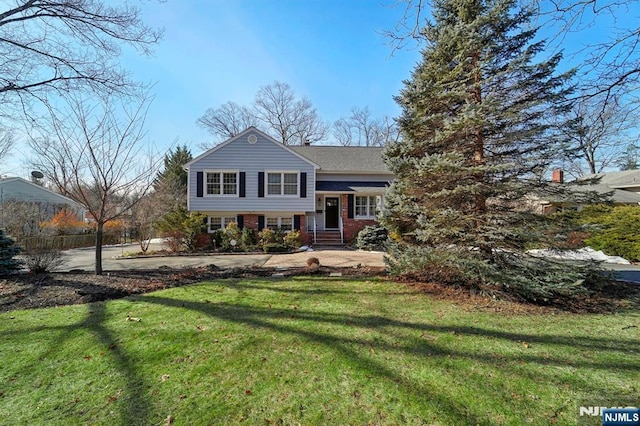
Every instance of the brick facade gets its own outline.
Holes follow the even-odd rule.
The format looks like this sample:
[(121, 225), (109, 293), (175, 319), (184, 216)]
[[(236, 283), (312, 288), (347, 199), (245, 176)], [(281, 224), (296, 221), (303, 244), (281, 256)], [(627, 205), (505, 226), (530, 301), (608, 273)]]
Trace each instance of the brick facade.
[(345, 242), (350, 243), (354, 241), (357, 236), (358, 232), (368, 225), (373, 225), (377, 223), (377, 221), (372, 219), (359, 219), (349, 218), (348, 205), (348, 194), (341, 194), (341, 203), (342, 207), (341, 214), (343, 223), (344, 231), (344, 238)]

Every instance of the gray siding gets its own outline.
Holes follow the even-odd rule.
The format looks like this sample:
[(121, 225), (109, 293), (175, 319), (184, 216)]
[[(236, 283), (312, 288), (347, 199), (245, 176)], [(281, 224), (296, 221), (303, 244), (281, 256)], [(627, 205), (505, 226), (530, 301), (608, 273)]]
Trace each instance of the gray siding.
[(85, 210), (82, 205), (68, 198), (25, 180), (21, 178), (9, 178), (5, 179), (0, 179), (0, 192), (4, 201), (17, 200), (17, 201), (34, 202), (45, 204), (64, 205), (75, 211), (80, 215)]
[[(189, 185), (188, 189), (189, 211), (225, 211), (241, 213), (280, 212), (284, 211), (297, 212), (313, 211), (314, 207), (315, 185), (315, 170), (313, 165), (262, 136), (259, 132), (251, 132), (243, 134), (238, 138), (225, 144), (209, 154), (195, 159), (189, 166)], [(246, 173), (246, 198), (226, 196), (212, 196), (196, 197), (197, 186), (197, 172), (210, 170), (235, 170)], [(294, 171), (307, 172), (306, 198), (294, 197), (277, 197), (265, 195), (262, 199), (258, 197), (258, 173), (266, 171)], [(257, 142), (251, 145), (247, 140), (247, 136), (252, 134), (257, 137)]]

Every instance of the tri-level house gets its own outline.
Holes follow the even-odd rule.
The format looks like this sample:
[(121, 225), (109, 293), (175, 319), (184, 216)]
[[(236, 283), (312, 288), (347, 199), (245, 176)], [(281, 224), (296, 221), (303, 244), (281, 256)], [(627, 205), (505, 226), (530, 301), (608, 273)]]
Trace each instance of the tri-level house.
[(185, 165), (188, 175), (188, 209), (207, 215), (209, 232), (223, 228), (232, 221), (243, 227), (250, 227), (257, 232), (265, 228), (279, 228), (285, 230), (300, 230), (305, 241), (321, 244), (350, 242), (364, 226), (375, 223), (377, 214), (382, 205), (385, 191), (393, 177), (382, 159), (382, 148), (374, 147), (312, 146), (286, 146), (254, 127), (250, 128), (209, 150)]

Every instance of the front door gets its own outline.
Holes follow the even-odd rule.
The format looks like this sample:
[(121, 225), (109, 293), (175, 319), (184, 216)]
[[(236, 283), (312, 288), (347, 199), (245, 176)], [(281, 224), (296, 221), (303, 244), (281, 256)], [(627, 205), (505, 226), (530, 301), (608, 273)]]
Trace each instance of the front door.
[(334, 227), (334, 229), (339, 227), (339, 197), (325, 197), (325, 228), (329, 229)]

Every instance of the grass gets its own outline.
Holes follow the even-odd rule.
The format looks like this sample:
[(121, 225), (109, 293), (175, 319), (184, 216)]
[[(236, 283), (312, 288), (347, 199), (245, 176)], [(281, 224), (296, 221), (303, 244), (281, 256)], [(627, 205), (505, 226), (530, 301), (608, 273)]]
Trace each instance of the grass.
[(638, 398), (640, 378), (640, 312), (611, 315), (542, 314), (522, 315), (481, 312), (467, 304), (433, 299), (402, 285), (381, 280), (296, 278), (284, 280), (221, 280), (102, 303), (0, 314), (0, 417), (7, 424), (123, 424), (379, 424), (576, 424), (579, 405), (600, 397)]

